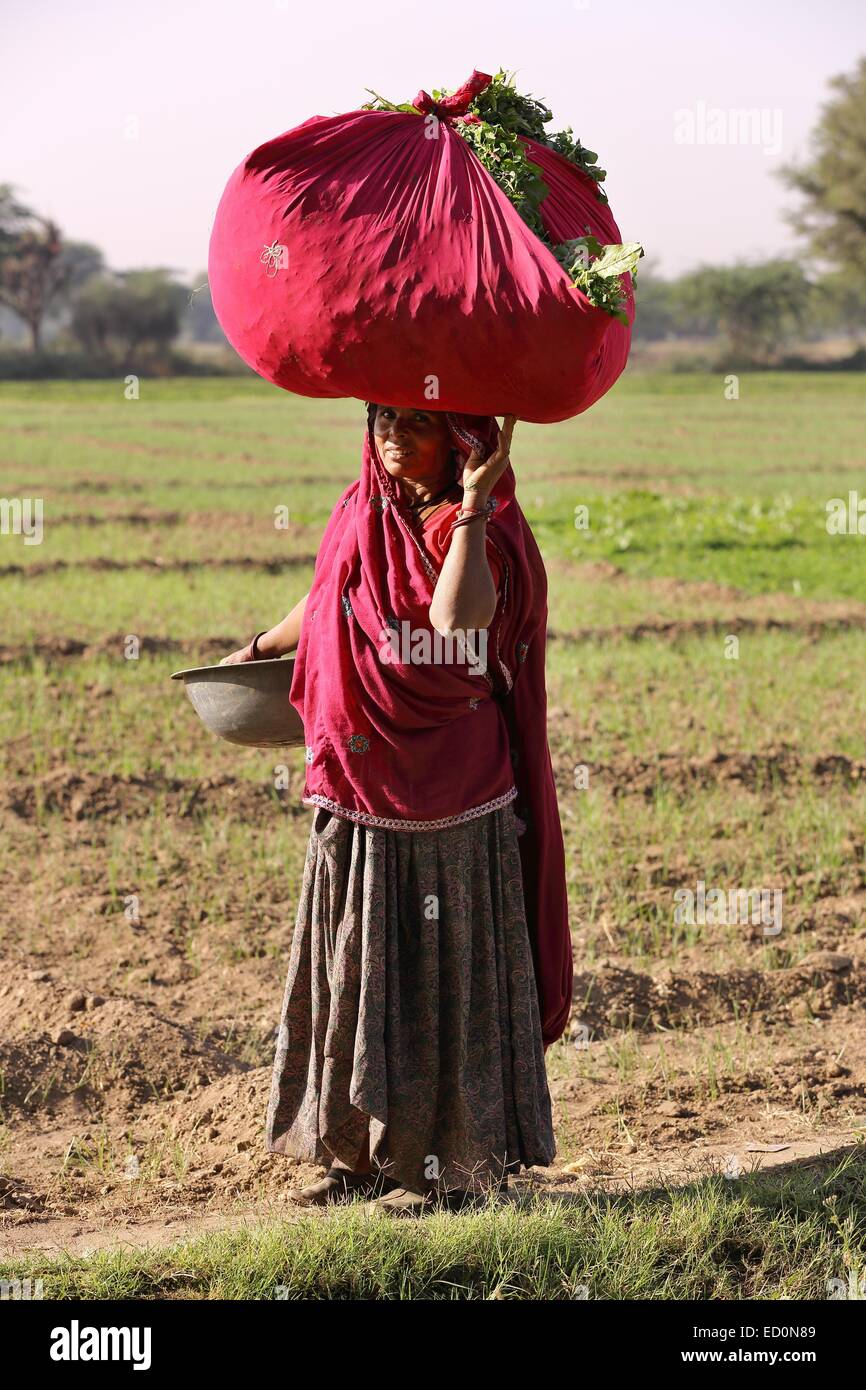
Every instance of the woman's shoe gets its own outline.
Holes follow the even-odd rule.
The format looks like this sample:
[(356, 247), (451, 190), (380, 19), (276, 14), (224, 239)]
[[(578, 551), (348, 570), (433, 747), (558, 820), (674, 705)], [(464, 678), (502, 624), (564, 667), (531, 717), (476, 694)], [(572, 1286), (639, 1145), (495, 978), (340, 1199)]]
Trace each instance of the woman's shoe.
[(387, 1191), (395, 1184), (379, 1171), (366, 1174), (357, 1174), (348, 1170), (331, 1167), (323, 1179), (304, 1188), (293, 1194), (293, 1200), (302, 1205), (322, 1205), (344, 1200), (350, 1197), (366, 1195)]
[(431, 1193), (421, 1194), (404, 1187), (397, 1187), (385, 1194), (365, 1204), (365, 1211), (370, 1214), (379, 1211), (401, 1216), (419, 1216), (430, 1210), (433, 1204)]

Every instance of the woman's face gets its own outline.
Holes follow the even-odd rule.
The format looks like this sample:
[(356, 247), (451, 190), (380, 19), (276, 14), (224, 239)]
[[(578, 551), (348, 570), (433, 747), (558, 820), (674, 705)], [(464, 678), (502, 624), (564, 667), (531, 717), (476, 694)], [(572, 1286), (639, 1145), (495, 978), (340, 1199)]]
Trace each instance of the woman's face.
[(446, 469), (451, 452), (450, 436), (444, 413), (415, 408), (400, 408), (377, 405), (373, 428), (379, 456), (390, 475), (418, 480), (439, 478)]

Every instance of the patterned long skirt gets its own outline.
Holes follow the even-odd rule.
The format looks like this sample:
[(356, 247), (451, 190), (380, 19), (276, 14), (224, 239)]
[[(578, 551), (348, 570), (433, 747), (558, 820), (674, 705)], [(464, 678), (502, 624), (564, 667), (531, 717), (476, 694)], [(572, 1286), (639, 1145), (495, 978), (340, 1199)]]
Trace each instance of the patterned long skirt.
[(556, 1152), (532, 957), (525, 916), (516, 818), (511, 804), (463, 824), (428, 833), (369, 828), (319, 808), (314, 814), (288, 968), (267, 1117), (267, 1149), (329, 1167), (335, 1158), (350, 1167), (362, 1167), (368, 1144), (373, 1167), (414, 1191), (447, 1188), (483, 1189), (525, 1166), (550, 1164)]

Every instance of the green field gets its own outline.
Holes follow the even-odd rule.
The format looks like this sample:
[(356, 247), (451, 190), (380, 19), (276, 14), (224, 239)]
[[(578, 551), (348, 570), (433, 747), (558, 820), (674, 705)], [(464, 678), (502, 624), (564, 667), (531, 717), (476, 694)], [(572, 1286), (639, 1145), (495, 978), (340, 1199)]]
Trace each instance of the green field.
[[(493, 1254), (497, 1216), (444, 1218), (443, 1259), (460, 1272), (460, 1297), (572, 1297), (575, 1272), (612, 1260), (622, 1271), (591, 1286), (591, 1297), (820, 1297), (824, 1277), (866, 1263), (866, 1044), (861, 1042), (866, 983), (866, 535), (828, 535), (827, 502), (866, 485), (866, 396), (860, 375), (770, 373), (741, 376), (738, 400), (727, 400), (722, 376), (629, 374), (587, 415), (557, 426), (517, 425), (512, 453), (520, 501), (542, 549), (550, 578), (549, 731), (565, 835), (577, 981), (575, 1013), (593, 1032), (583, 1052), (567, 1036), (547, 1054), (559, 1149), (552, 1190), (598, 1196), (636, 1165), (640, 1179), (662, 1170), (670, 1189), (579, 1212), (528, 1214), (524, 1244), (510, 1225), (502, 1269)], [(281, 1193), (298, 1179), (261, 1151), (261, 1086), (266, 1085), (309, 818), (299, 801), (303, 756), (288, 754), (289, 792), (275, 790), (275, 755), (211, 740), (169, 673), (225, 654), (284, 616), (309, 587), (318, 542), (335, 500), (360, 468), (363, 403), (300, 400), (252, 379), (143, 381), (139, 401), (125, 401), (122, 382), (0, 384), (0, 498), (43, 498), (43, 542), (0, 534), (0, 748), (3, 809), (0, 869), (5, 956), (24, 1003), (0, 1005), (1, 1178), (32, 1173), (48, 1212), (162, 1211), (168, 1189), (191, 1210)], [(755, 1137), (829, 1156), (810, 1176), (818, 1197), (790, 1202), (789, 1172), (705, 1189), (677, 1176), (690, 1154), (742, 1154)], [(768, 938), (742, 924), (675, 923), (671, 895), (698, 880), (728, 888), (781, 889), (785, 907), (782, 934)], [(120, 1062), (107, 1024), (86, 1064), (49, 1057), (39, 1040), (61, 1020), (62, 994), (77, 987), (117, 1000), (127, 1049)], [(334, 1244), (301, 1226), (267, 1254), (268, 1279), (294, 1247), (298, 1294), (328, 1293)], [(252, 1143), (229, 1156), (191, 1120), (203, 1093), (187, 1082), (207, 1051), (209, 1080)], [(707, 1228), (731, 1245), (730, 1214), (749, 1228), (757, 1264), (733, 1254), (711, 1274)], [(375, 1236), (383, 1297), (399, 1297), (403, 1234)], [(192, 1050), (187, 1067), (138, 1030), (152, 1016), (182, 1027)], [(263, 1296), (240, 1255), (239, 1292), (216, 1295), (196, 1252), (197, 1296)], [(46, 1113), (82, 1143), (61, 1162), (41, 1138)], [(475, 1274), (460, 1222), (492, 1221)], [(412, 1248), (408, 1289), (432, 1297), (424, 1247)], [(29, 973), (44, 965), (59, 989), (56, 1001), (38, 1005)], [(85, 1267), (72, 1263), (62, 1280), (100, 1296)], [(144, 929), (132, 932), (122, 910), (130, 893), (140, 898)], [(133, 1184), (122, 1173), (131, 1151), (148, 1157)], [(149, 1280), (145, 1264), (104, 1278)], [(847, 958), (847, 966), (813, 963), (816, 950)], [(673, 1203), (676, 1239), (660, 1227)]]

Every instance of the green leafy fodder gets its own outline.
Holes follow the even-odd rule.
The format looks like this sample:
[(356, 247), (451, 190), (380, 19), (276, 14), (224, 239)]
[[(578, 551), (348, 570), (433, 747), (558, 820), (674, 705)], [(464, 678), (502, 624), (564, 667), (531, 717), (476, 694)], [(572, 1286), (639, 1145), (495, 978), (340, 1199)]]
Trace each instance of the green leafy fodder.
[(638, 261), (644, 253), (640, 243), (612, 244), (603, 245), (593, 236), (589, 234), (581, 238), (572, 239), (553, 248), (553, 254), (570, 276), (574, 284), (584, 292), (591, 303), (625, 324), (629, 321), (625, 309), (621, 275), (629, 273), (636, 279)]
[[(559, 153), (596, 183), (596, 197), (606, 205), (608, 200), (601, 187), (607, 173), (597, 165), (598, 155), (584, 146), (570, 128), (550, 135), (544, 128), (553, 118), (552, 113), (539, 99), (517, 92), (512, 75), (501, 68), (468, 108), (467, 119), (457, 119), (455, 128), (534, 234), (550, 250), (574, 283), (594, 306), (624, 323), (628, 323), (623, 277), (627, 272), (636, 280), (637, 261), (645, 254), (640, 243), (602, 245), (586, 227), (587, 236), (556, 244), (547, 233), (540, 209), (549, 191), (540, 167), (531, 160), (524, 141), (529, 138)], [(417, 110), (411, 104), (396, 105), (372, 92), (373, 99), (364, 109), (410, 112)], [(440, 102), (452, 94), (446, 89), (433, 89), (433, 100)]]

